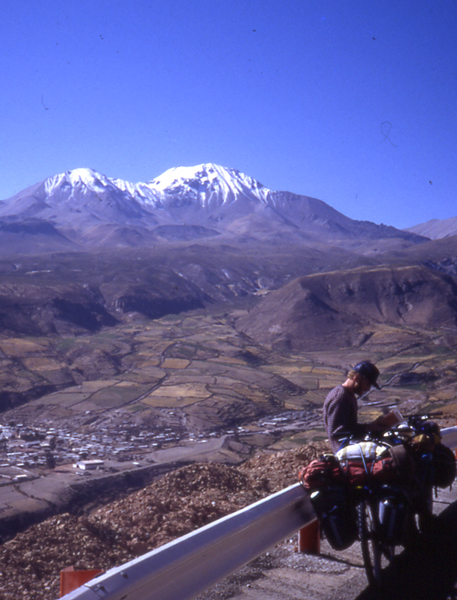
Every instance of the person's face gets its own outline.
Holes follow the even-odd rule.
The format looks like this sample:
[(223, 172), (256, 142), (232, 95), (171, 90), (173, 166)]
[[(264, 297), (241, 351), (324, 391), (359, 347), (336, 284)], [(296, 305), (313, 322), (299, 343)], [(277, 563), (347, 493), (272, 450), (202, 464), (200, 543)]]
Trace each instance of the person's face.
[(360, 396), (366, 393), (370, 390), (372, 386), (368, 379), (363, 376), (359, 374), (357, 374), (355, 380), (354, 392), (358, 395)]

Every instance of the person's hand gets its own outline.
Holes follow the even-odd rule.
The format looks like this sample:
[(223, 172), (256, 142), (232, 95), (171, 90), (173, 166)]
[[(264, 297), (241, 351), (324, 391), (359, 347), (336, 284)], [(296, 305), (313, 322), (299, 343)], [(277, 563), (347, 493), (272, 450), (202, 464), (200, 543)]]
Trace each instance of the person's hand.
[(394, 410), (387, 413), (378, 417), (374, 422), (375, 426), (379, 428), (378, 430), (387, 430), (389, 429), (401, 421), (401, 416), (399, 412)]
[(370, 423), (369, 428), (370, 431), (376, 433), (381, 432), (387, 429), (389, 427), (386, 427), (383, 423), (383, 419), (384, 415), (382, 415), (372, 422)]
[(387, 430), (392, 424), (388, 418), (388, 415), (380, 415), (375, 421), (376, 425), (378, 426), (380, 430)]

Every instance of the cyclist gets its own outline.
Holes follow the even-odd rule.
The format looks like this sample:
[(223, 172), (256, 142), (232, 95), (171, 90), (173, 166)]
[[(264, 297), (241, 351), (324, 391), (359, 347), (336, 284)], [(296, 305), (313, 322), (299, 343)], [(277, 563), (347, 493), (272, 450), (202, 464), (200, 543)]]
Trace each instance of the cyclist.
[(378, 368), (369, 361), (362, 361), (357, 364), (349, 371), (346, 381), (330, 391), (324, 403), (323, 410), (324, 421), (329, 441), (335, 454), (341, 446), (341, 441), (337, 439), (340, 432), (351, 434), (355, 437), (363, 437), (366, 433), (387, 430), (389, 425), (386, 415), (382, 415), (372, 422), (366, 424), (358, 423), (357, 413), (358, 413), (357, 397), (367, 393), (373, 387), (381, 389), (377, 382), (379, 374)]

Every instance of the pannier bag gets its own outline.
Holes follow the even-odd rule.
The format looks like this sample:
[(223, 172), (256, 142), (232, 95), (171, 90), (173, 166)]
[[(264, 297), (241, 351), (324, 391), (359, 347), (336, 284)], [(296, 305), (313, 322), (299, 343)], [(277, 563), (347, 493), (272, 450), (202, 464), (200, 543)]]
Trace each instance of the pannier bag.
[(302, 468), (299, 472), (299, 480), (308, 491), (332, 485), (362, 486), (371, 481), (382, 484), (399, 482), (406, 473), (411, 473), (413, 468), (413, 462), (408, 455), (407, 465), (399, 469), (399, 457), (395, 455), (400, 453), (388, 451), (390, 455), (374, 460), (362, 460), (359, 453), (359, 459), (349, 459), (339, 461), (335, 455), (325, 455), (310, 462), (308, 466)]
[(300, 468), (298, 475), (298, 479), (305, 489), (310, 490), (329, 486), (344, 482), (344, 475), (341, 469), (338, 459), (332, 454), (324, 454), (323, 456), (310, 462), (307, 466)]
[(331, 547), (336, 550), (343, 550), (351, 546), (357, 538), (358, 531), (356, 518), (353, 505), (349, 501), (346, 488), (341, 486), (330, 486), (316, 490), (310, 494), (310, 499), (317, 517), (318, 517), (322, 532), (328, 541)]
[[(310, 462), (308, 466), (302, 468), (299, 472), (299, 479), (301, 483), (309, 492), (312, 505), (319, 520), (322, 532), (332, 548), (336, 550), (343, 550), (351, 546), (357, 538), (358, 534), (355, 506), (350, 497), (351, 487), (365, 484), (370, 478), (375, 477), (378, 482), (388, 482), (399, 477), (396, 465), (392, 457), (364, 463), (360, 460), (348, 460), (340, 462), (334, 455), (328, 454)], [(385, 521), (394, 519), (395, 515), (387, 514), (391, 507), (388, 502), (385, 507)]]

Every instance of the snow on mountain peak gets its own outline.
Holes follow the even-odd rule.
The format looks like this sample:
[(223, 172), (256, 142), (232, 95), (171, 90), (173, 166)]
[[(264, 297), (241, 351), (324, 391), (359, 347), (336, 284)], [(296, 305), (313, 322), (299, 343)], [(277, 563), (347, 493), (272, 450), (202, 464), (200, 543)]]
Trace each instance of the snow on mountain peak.
[(198, 198), (204, 204), (208, 204), (216, 194), (222, 204), (235, 200), (240, 195), (254, 196), (265, 203), (269, 190), (260, 183), (236, 170), (209, 163), (189, 167), (183, 167), (171, 168), (158, 177), (149, 182), (148, 186), (160, 193), (173, 195), (186, 193)]
[(181, 180), (184, 181), (189, 181), (193, 179), (198, 179), (201, 181), (207, 181), (211, 182), (217, 179), (218, 174), (226, 172), (230, 170), (209, 163), (190, 167), (180, 167), (170, 168), (161, 175), (150, 182), (151, 185), (159, 189), (165, 189), (171, 187)]
[(77, 168), (67, 173), (67, 177), (73, 185), (81, 183), (89, 187), (102, 183), (109, 184), (110, 180), (103, 175), (92, 169), (84, 168)]
[(171, 206), (180, 198), (185, 198), (202, 206), (217, 206), (223, 204), (229, 204), (241, 197), (247, 197), (266, 203), (269, 190), (252, 178), (234, 169), (227, 168), (211, 163), (207, 163), (189, 167), (179, 167), (169, 169), (148, 183), (133, 183), (119, 179), (109, 178), (92, 169), (86, 168), (77, 168), (49, 178), (44, 183), (45, 191), (48, 197), (58, 190), (67, 188), (73, 196), (73, 191), (77, 189), (84, 194), (92, 192), (99, 193), (109, 190), (118, 190), (141, 203), (152, 206), (167, 205)]
[(73, 187), (81, 185), (93, 191), (99, 191), (107, 186), (112, 185), (111, 181), (103, 175), (92, 169), (86, 168), (77, 168), (54, 176), (47, 179), (44, 183), (46, 193), (49, 195), (56, 189), (64, 185)]

